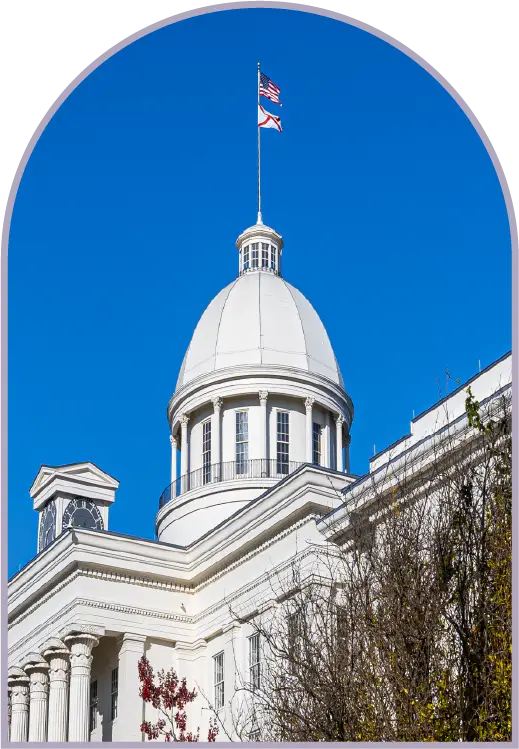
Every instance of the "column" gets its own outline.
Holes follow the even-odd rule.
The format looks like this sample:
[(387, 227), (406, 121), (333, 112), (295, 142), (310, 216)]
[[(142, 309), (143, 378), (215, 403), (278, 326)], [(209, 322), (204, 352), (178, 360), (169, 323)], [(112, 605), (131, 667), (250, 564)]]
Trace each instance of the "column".
[(313, 407), (315, 399), (308, 396), (305, 401), (306, 415), (306, 439), (305, 462), (312, 464), (313, 460)]
[(176, 497), (176, 489), (177, 467), (177, 452), (178, 444), (177, 439), (174, 435), (170, 435), (171, 453), (171, 484), (170, 499)]
[(336, 430), (336, 470), (342, 472), (344, 471), (343, 454), (343, 430), (344, 416), (340, 414), (335, 418)]
[(212, 442), (211, 447), (211, 462), (213, 465), (213, 471), (212, 480), (217, 482), (220, 478), (221, 450), (221, 410), (223, 403), (222, 397), (213, 397), (212, 400), (214, 411), (212, 418), (211, 431), (212, 432), (211, 437)]
[(346, 474), (350, 475), (350, 451), (351, 435), (347, 433), (345, 440), (345, 470)]
[(70, 682), (68, 741), (89, 742), (89, 699), (92, 656), (91, 651), (99, 642), (98, 638), (92, 634), (84, 633), (70, 635), (64, 638), (66, 644), (70, 649)]
[(10, 740), (11, 718), (11, 687), (8, 680), (8, 697), (7, 716), (8, 724), (7, 729), (8, 741)]
[(181, 485), (180, 489), (181, 493), (187, 491), (189, 487), (188, 477), (189, 455), (188, 432), (188, 428), (189, 416), (185, 414), (182, 414), (179, 419), (181, 426)]
[(261, 423), (260, 427), (261, 431), (260, 458), (262, 462), (261, 465), (261, 475), (266, 477), (270, 475), (268, 457), (268, 428), (267, 409), (268, 391), (264, 390), (259, 392), (259, 396), (261, 411)]
[(324, 468), (331, 468), (332, 464), (332, 428), (331, 423), (332, 415), (330, 411), (325, 411), (324, 425), (322, 426), (321, 437), (322, 449), (321, 447), (322, 456), (321, 463)]
[(120, 648), (118, 658), (118, 714), (117, 719), (113, 724), (111, 741), (139, 742), (143, 741), (140, 726), (143, 721), (143, 701), (139, 694), (140, 683), (138, 673), (138, 662), (144, 654), (146, 636), (132, 633), (124, 633), (120, 640)]
[(10, 742), (26, 742), (28, 738), (29, 712), (29, 678), (20, 667), (11, 667), (8, 672), (8, 681), (11, 691), (11, 715)]
[(38, 654), (34, 653), (27, 658), (24, 665), (24, 669), (30, 679), (29, 690), (29, 723), (28, 742), (44, 743), (47, 739), (48, 694), (49, 692), (49, 666), (43, 657)]
[(44, 647), (43, 654), (49, 664), (49, 705), (48, 710), (49, 714), (48, 729), (48, 742), (67, 742), (69, 683), (69, 651), (62, 642), (60, 647), (53, 638), (53, 648)]

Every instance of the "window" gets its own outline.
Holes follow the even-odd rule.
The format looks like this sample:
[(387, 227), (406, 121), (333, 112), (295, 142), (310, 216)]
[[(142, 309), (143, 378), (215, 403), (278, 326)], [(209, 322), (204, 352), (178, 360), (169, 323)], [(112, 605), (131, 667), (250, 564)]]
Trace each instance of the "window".
[(269, 262), (269, 245), (266, 243), (262, 243), (262, 268), (268, 268)]
[(249, 638), (249, 657), (250, 683), (253, 689), (258, 689), (260, 686), (260, 636), (258, 632)]
[(301, 613), (297, 611), (289, 615), (287, 624), (288, 646), (288, 650), (290, 665), (291, 668), (295, 668), (300, 658), (301, 651), (302, 627)]
[(211, 421), (210, 419), (202, 423), (203, 431), (203, 452), (202, 456), (203, 472), (203, 483), (205, 484), (211, 482)]
[(89, 717), (89, 731), (92, 732), (96, 728), (97, 724), (97, 715), (98, 693), (98, 683), (96, 679), (90, 683)]
[(313, 464), (317, 465), (321, 465), (321, 455), (322, 433), (322, 427), (320, 424), (313, 422)]
[(114, 668), (111, 673), (111, 718), (112, 722), (117, 717), (118, 707), (118, 668)]
[(248, 269), (249, 268), (250, 248), (248, 245), (244, 248), (243, 253), (243, 260), (244, 264), (243, 266), (244, 270)]
[(214, 706), (216, 710), (223, 708), (224, 704), (224, 653), (222, 652), (213, 657), (214, 665)]
[(289, 413), (279, 411), (277, 414), (277, 474), (288, 474), (289, 468)]
[(252, 260), (251, 267), (253, 268), (257, 268), (259, 264), (259, 243), (252, 243), (251, 247), (252, 251)]
[(277, 250), (276, 246), (272, 245), (271, 246), (271, 267), (272, 269), (276, 269), (277, 261)]
[(236, 411), (236, 474), (242, 474), (247, 473), (248, 465), (248, 411)]

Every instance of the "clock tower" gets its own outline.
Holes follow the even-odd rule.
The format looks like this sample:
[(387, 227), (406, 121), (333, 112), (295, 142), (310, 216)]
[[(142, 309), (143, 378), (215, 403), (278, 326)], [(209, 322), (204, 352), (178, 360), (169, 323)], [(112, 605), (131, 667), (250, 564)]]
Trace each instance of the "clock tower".
[(119, 485), (117, 480), (90, 462), (86, 462), (55, 467), (49, 466), (41, 466), (30, 490), (30, 495), (33, 500), (33, 508), (39, 512), (38, 545), (38, 554), (68, 527), (77, 527), (94, 530), (108, 530), (108, 510), (115, 498), (115, 492)]

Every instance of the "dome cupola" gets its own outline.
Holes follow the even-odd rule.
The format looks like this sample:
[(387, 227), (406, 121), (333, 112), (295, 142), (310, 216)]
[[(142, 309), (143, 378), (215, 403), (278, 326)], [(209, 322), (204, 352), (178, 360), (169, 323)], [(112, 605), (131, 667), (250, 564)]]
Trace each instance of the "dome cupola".
[(257, 223), (242, 232), (236, 241), (239, 257), (238, 277), (215, 296), (202, 315), (189, 344), (167, 412), (171, 433), (171, 482), (160, 498), (156, 527), (159, 540), (187, 546), (213, 529), (226, 518), (305, 463), (319, 465), (328, 470), (349, 473), (349, 432), (353, 416), (353, 405), (344, 388), (342, 377), (326, 329), (310, 302), (281, 276), (282, 235), (264, 223), (259, 214)]
[(258, 223), (242, 232), (236, 241), (239, 254), (239, 275), (256, 271), (270, 272), (281, 276), (281, 259), (283, 244), (282, 237), (273, 229), (263, 224), (258, 214)]

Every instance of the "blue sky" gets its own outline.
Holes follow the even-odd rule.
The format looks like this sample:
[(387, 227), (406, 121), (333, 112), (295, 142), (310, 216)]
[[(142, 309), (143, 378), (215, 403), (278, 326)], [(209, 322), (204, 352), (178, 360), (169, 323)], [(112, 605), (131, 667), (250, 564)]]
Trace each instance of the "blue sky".
[(24, 172), (13, 214), (9, 250), (9, 576), (36, 554), (38, 521), (27, 492), (41, 464), (55, 465), (90, 460), (121, 481), (110, 516), (110, 529), (153, 538), (158, 499), (169, 478), (170, 452), (166, 407), (194, 327), (207, 304), (237, 273), (236, 236), (256, 219), (256, 63), (280, 86), (283, 108), (269, 107), (282, 118), (284, 132), (262, 131), (263, 220), (284, 234), (284, 276), (310, 299), (326, 326), (355, 409), (351, 448), (352, 472), (365, 473), (371, 455), (408, 432), (411, 417), (433, 404), (445, 390), (445, 368), (463, 382), (511, 347), (511, 244), (504, 199), (491, 160), (467, 117), (441, 86), (413, 61), (383, 41), (347, 24), (297, 11), (246, 9), (215, 13), (174, 24), (131, 44), (99, 67), (69, 97), (45, 129)]

